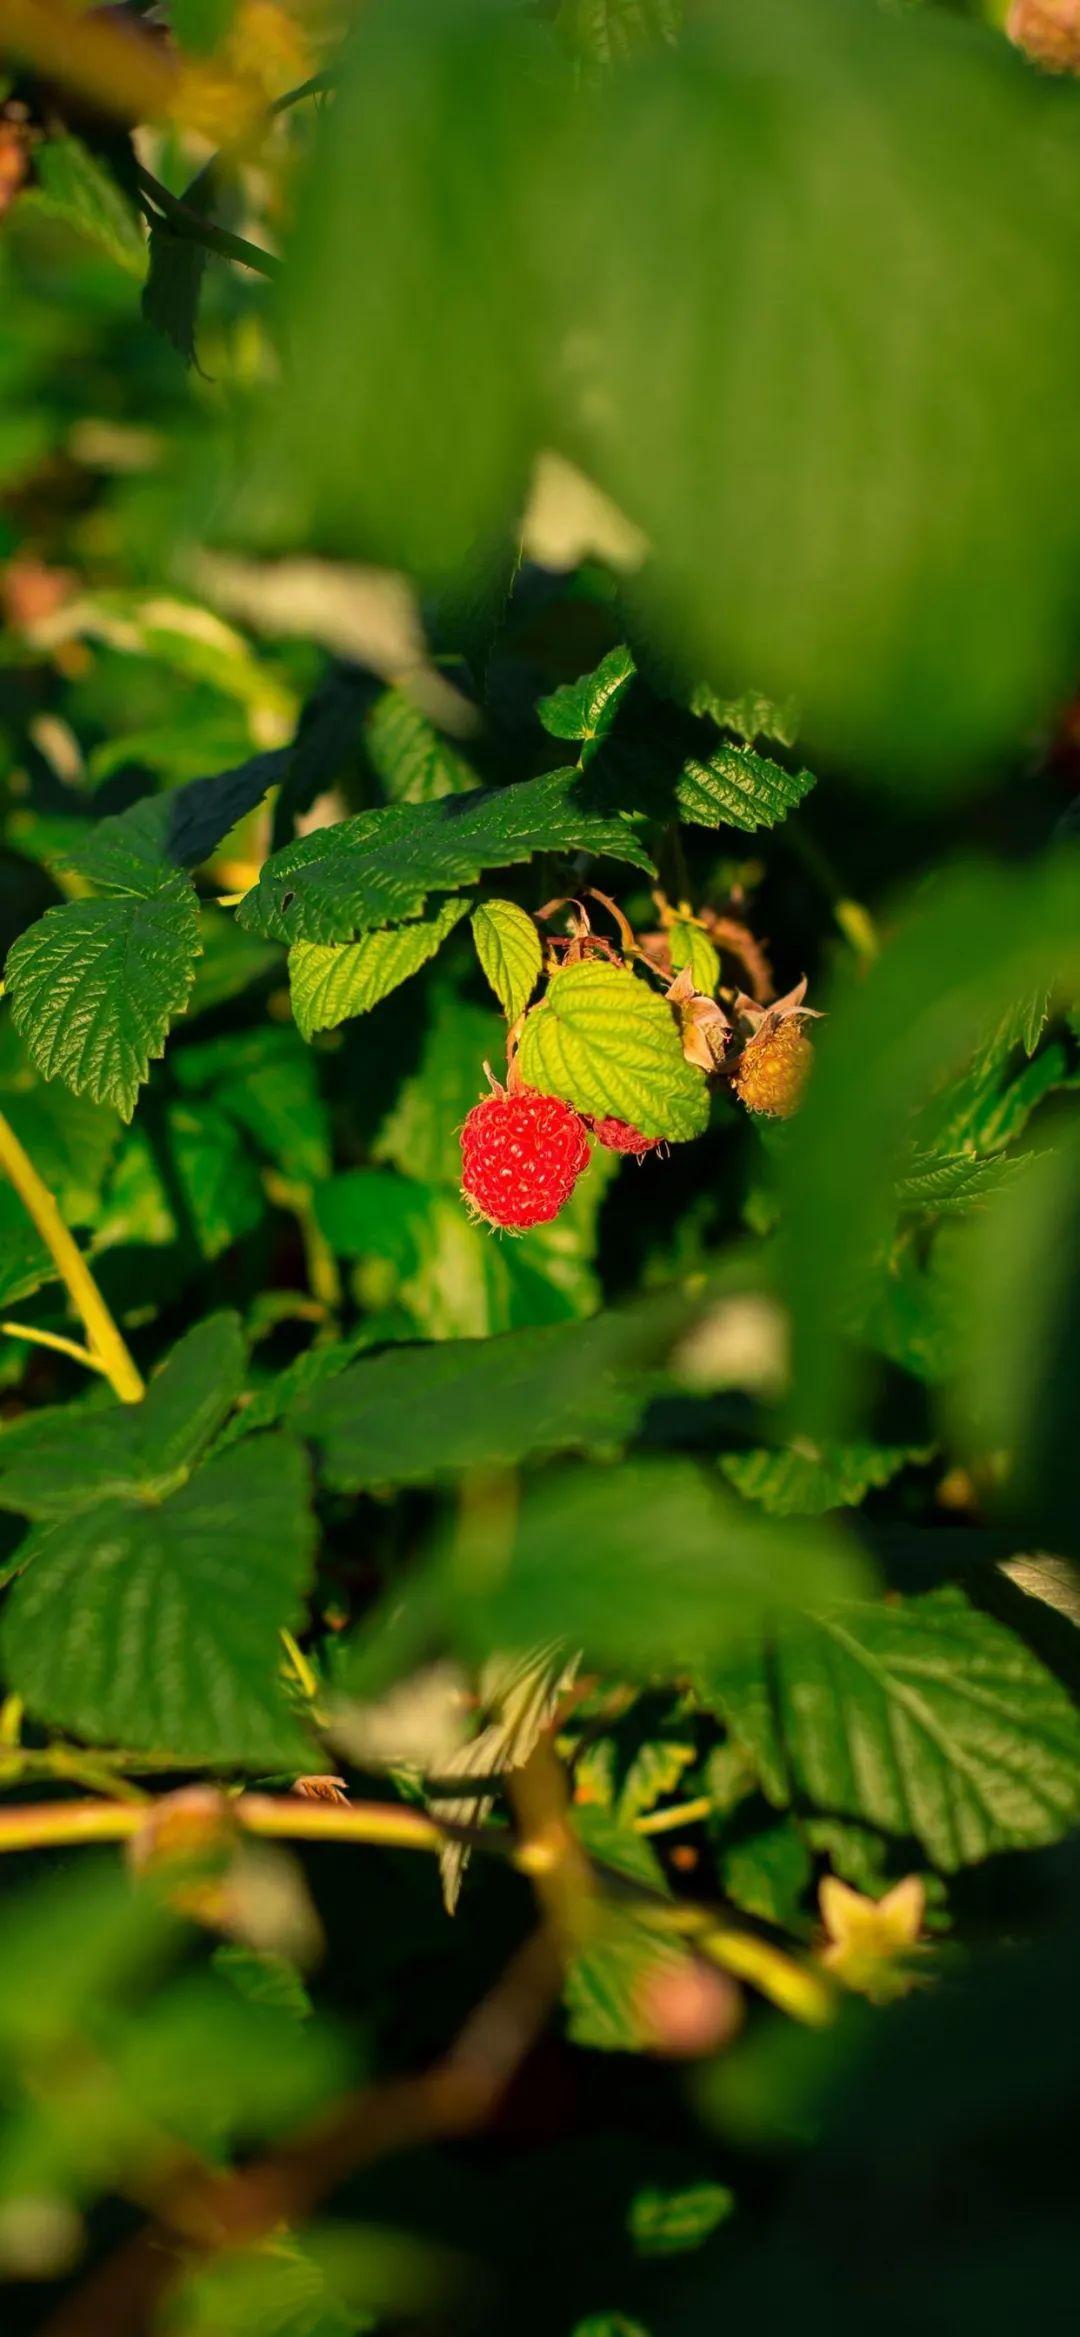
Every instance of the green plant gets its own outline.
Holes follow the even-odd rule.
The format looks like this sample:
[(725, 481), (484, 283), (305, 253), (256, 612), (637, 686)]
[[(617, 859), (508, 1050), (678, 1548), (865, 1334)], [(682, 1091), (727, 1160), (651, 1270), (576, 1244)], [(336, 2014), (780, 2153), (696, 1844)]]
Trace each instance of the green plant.
[(172, 0), (167, 19), (26, 0), (3, 19), (0, 504), (0, 1854), (0, 2245), (13, 2328), (55, 2337), (344, 2337), (371, 2328), (692, 2337), (741, 2312), (772, 2328), (828, 2293), (831, 2312), (1005, 2332), (1038, 2274), (1068, 2283), (1080, 1760), (1076, 1495), (1080, 880), (1076, 818), (1078, 88), (1012, 51), (987, 10), (840, 0), (372, 0), (346, 24), (263, 0)]

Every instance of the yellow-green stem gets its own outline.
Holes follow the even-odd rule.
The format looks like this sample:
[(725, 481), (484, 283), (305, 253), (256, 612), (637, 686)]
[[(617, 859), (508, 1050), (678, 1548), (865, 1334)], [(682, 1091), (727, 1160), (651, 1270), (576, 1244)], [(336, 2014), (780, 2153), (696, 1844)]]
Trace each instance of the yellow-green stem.
[(7, 1120), (0, 1113), (0, 1166), (19, 1196), (51, 1256), (86, 1331), (91, 1355), (119, 1398), (128, 1403), (140, 1402), (145, 1392), (143, 1380), (48, 1187), (44, 1183)]
[(62, 1335), (12, 1321), (0, 1322), (0, 1333), (65, 1355), (78, 1362), (85, 1368), (101, 1372), (103, 1367), (98, 1358), (86, 1347)]

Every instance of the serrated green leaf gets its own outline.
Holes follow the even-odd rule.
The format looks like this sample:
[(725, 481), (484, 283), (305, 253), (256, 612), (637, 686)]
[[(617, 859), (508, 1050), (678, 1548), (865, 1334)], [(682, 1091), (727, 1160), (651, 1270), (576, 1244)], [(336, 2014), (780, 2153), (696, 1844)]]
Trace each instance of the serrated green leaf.
[(776, 1516), (820, 1515), (835, 1507), (859, 1504), (870, 1489), (887, 1485), (906, 1465), (931, 1458), (932, 1447), (884, 1447), (865, 1442), (823, 1447), (760, 1448), (721, 1456), (720, 1468), (739, 1493)]
[(983, 1204), (1024, 1174), (1024, 1163), (995, 1156), (983, 1159), (972, 1153), (938, 1155), (928, 1154), (914, 1156), (895, 1186), (896, 1202), (902, 1210), (938, 1215), (963, 1214)]
[(289, 750), (277, 749), (253, 756), (238, 766), (141, 799), (126, 811), (98, 821), (66, 855), (67, 862), (103, 893), (150, 893), (166, 889), (170, 871), (197, 867), (285, 775)]
[(69, 1406), (29, 1414), (0, 1434), (0, 1504), (39, 1521), (73, 1515), (106, 1499), (157, 1501), (184, 1482), (232, 1408), (243, 1382), (244, 1350), (238, 1317), (229, 1312), (205, 1318), (182, 1338), (150, 1382), (143, 1401), (135, 1405), (113, 1402), (84, 1411), (75, 1433)]
[(273, 1432), (211, 1459), (190, 1481), (158, 1504), (109, 1496), (77, 1514), (37, 1527), (22, 1548), (27, 1568), (13, 1587), (0, 1626), (5, 1675), (35, 1717), (100, 1743), (118, 1743), (194, 1761), (273, 1767), (310, 1758), (310, 1748), (292, 1717), (278, 1674), (280, 1629), (294, 1623), (309, 1580), (313, 1539), (303, 1455), (287, 1438)]
[(472, 931), (482, 969), (511, 1023), (515, 1022), (524, 1009), (541, 973), (542, 949), (535, 921), (522, 909), (511, 901), (495, 900), (480, 904), (472, 915)]
[(564, 1099), (586, 1114), (617, 1117), (651, 1136), (683, 1141), (700, 1134), (708, 1120), (709, 1095), (702, 1074), (685, 1060), (674, 1015), (663, 999), (628, 969), (588, 959), (560, 970), (553, 978), (541, 1004), (528, 1016), (518, 1050), (517, 1064), (526, 1086)]
[(138, 209), (102, 156), (76, 135), (48, 138), (35, 154), (35, 183), (23, 198), (87, 236), (124, 270), (140, 279), (145, 275), (147, 262), (146, 241)]
[(474, 883), (486, 869), (529, 859), (535, 851), (585, 851), (621, 859), (652, 874), (654, 866), (631, 825), (619, 815), (605, 816), (583, 806), (581, 774), (568, 769), (503, 788), (426, 804), (400, 804), (364, 813), (306, 837), (271, 856), (237, 914), (246, 929), (282, 940), (345, 941), (368, 929), (421, 914), (428, 893)]
[(536, 712), (545, 729), (555, 737), (592, 744), (605, 736), (614, 722), (620, 703), (636, 673), (634, 657), (626, 646), (622, 645), (609, 652), (596, 669), (572, 683), (565, 684), (537, 703)]
[(814, 775), (804, 769), (794, 774), (746, 747), (720, 741), (705, 758), (687, 758), (676, 782), (676, 800), (683, 819), (705, 827), (729, 825), (746, 832), (775, 827), (814, 788)]
[[(785, 1618), (777, 1627), (771, 1655), (759, 1652), (756, 1697), (781, 1756), (762, 1767), (762, 1779), (774, 1799), (789, 1799), (786, 1770), (797, 1793), (822, 1810), (915, 1838), (946, 1872), (1004, 1850), (1058, 1840), (1080, 1817), (1080, 1715), (1053, 1675), (1015, 1635), (949, 1586), (903, 1602), (838, 1608), (833, 1614)], [(725, 1666), (713, 1678), (720, 1703), (729, 1708), (736, 1733), (746, 1742), (747, 1672), (730, 1681)]]
[(364, 721), (364, 742), (371, 762), (382, 781), (389, 798), (395, 802), (422, 804), (478, 790), (482, 782), (467, 761), (403, 691), (391, 688), (378, 697)]
[(35, 1065), (45, 1079), (60, 1078), (75, 1092), (115, 1106), (125, 1121), (132, 1119), (139, 1087), (148, 1075), (150, 1061), (162, 1054), (169, 1026), (188, 1001), (200, 945), (197, 905), (189, 884), (176, 871), (162, 877), (155, 897), (126, 896), (66, 903), (51, 909), (17, 941), (7, 957), (6, 978), (13, 1020)]
[(366, 934), (356, 943), (295, 942), (289, 952), (290, 995), (296, 1026), (306, 1040), (321, 1030), (335, 1028), (353, 1016), (367, 1012), (435, 956), (444, 939), (466, 913), (468, 903), (454, 899), (445, 904), (435, 917)]

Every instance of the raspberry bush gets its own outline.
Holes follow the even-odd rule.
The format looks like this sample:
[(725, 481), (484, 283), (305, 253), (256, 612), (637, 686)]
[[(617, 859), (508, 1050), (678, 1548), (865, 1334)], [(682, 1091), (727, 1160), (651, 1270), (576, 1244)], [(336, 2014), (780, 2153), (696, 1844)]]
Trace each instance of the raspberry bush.
[(0, 2322), (45, 2337), (668, 2337), (863, 2319), (1008, 2337), (1037, 2292), (1072, 2293), (1080, 1752), (1075, 1467), (1080, 1040), (1077, 8), (911, 0), (370, 0), (330, 11), (290, 0), (24, 0), (0, 11), (0, 1916)]

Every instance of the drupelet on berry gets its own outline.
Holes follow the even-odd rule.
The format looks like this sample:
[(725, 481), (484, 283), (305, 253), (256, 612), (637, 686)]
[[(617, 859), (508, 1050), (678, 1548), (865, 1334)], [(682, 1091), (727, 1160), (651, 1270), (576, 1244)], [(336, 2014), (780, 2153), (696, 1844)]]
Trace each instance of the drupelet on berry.
[(656, 1149), (662, 1139), (646, 1135), (631, 1124), (612, 1116), (593, 1118), (588, 1122), (595, 1137), (606, 1149), (622, 1154), (642, 1156)]
[(566, 1102), (525, 1089), (509, 1093), (495, 1091), (472, 1107), (461, 1132), (462, 1190), (473, 1212), (494, 1227), (520, 1231), (553, 1220), (569, 1199), (591, 1156), (583, 1119)]

